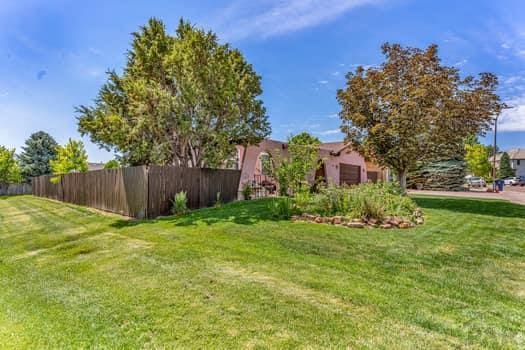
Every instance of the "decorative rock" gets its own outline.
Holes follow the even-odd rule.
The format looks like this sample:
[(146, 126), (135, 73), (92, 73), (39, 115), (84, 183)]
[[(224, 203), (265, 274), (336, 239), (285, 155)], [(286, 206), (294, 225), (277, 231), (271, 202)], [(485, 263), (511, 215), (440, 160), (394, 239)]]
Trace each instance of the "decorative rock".
[(317, 223), (322, 223), (323, 221), (323, 220), (320, 216), (316, 216), (318, 217), (315, 217), (314, 221)]
[(378, 220), (374, 218), (370, 218), (369, 220), (368, 218), (368, 223), (371, 225), (376, 225), (378, 221)]
[(390, 225), (392, 224), (386, 223), (379, 226), (383, 229), (390, 229), (394, 226)]
[(409, 222), (401, 222), (398, 226), (399, 228), (404, 229), (410, 228), (413, 225)]
[(351, 220), (351, 222), (358, 223), (362, 223), (362, 220), (357, 218), (355, 218)]
[(424, 221), (423, 217), (417, 217), (416, 219), (416, 223), (417, 225), (421, 225), (425, 222)]
[(297, 221), (301, 219), (301, 217), (297, 215), (293, 215), (292, 217), (291, 215), (291, 220), (293, 221)]
[(394, 218), (390, 220), (387, 223), (391, 224), (393, 226), (400, 226), (398, 225), (402, 222), (396, 218)]
[(317, 216), (310, 214), (305, 214), (307, 213), (303, 214), (303, 218), (306, 220), (310, 221), (314, 221), (316, 217)]
[(354, 221), (346, 223), (346, 226), (350, 228), (364, 228), (365, 226), (365, 224), (361, 222), (355, 222)]
[(332, 223), (335, 225), (339, 225), (341, 224), (343, 220), (341, 216), (334, 216), (332, 219)]

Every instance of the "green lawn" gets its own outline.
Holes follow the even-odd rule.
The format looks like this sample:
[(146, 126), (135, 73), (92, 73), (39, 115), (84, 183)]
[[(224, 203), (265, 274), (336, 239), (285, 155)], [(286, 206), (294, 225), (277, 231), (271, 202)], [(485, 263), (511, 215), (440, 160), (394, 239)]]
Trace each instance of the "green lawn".
[(0, 348), (164, 348), (180, 347), (203, 348), (320, 348), (430, 348), (459, 347), (486, 348), (525, 348), (525, 207), (498, 201), (421, 197), (416, 200), (426, 213), (427, 224), (408, 230), (350, 229), (302, 222), (272, 221), (265, 213), (266, 201), (239, 202), (216, 209), (201, 210), (183, 218), (136, 222), (75, 206), (27, 196), (0, 198)]

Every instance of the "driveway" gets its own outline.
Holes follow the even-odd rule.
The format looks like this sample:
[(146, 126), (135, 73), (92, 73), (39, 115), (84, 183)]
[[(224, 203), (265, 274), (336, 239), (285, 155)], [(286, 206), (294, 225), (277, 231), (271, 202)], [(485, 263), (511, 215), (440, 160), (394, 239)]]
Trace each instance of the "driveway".
[(411, 190), (408, 190), (408, 193), (417, 195), (418, 194), (425, 195), (442, 196), (459, 197), (470, 198), (493, 199), (506, 200), (511, 202), (517, 204), (525, 205), (525, 187), (509, 186), (505, 186), (503, 191), (499, 193), (491, 193), (483, 191), (468, 191), (464, 192), (444, 191)]

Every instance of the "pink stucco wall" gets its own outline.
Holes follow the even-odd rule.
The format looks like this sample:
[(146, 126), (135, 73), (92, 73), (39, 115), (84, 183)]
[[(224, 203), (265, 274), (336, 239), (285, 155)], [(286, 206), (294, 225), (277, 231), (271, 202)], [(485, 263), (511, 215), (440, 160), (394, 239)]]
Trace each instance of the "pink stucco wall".
[[(274, 157), (278, 156), (285, 157), (288, 155), (286, 148), (282, 149), (285, 143), (268, 139), (262, 141), (259, 145), (249, 146), (246, 151), (246, 156), (244, 159), (244, 163), (241, 172), (240, 189), (244, 183), (254, 180), (254, 175), (260, 171), (260, 163), (258, 168), (257, 165), (259, 155), (264, 152), (268, 153)], [(239, 160), (242, 161), (245, 150), (243, 146), (236, 146), (239, 153)]]
[[(241, 174), (240, 189), (244, 183), (254, 180), (254, 175), (259, 174), (260, 170), (260, 162), (258, 162), (259, 155), (264, 152), (268, 153), (274, 157), (287, 157), (288, 153), (285, 142), (272, 140), (264, 140), (258, 145), (248, 147)], [(367, 164), (365, 160), (359, 153), (345, 149), (340, 151), (337, 155), (331, 155), (329, 147), (324, 149), (321, 145), (320, 154), (320, 158), (325, 162), (325, 177), (329, 183), (339, 184), (339, 164), (342, 163), (361, 166), (361, 182), (367, 182)], [(237, 146), (239, 160), (242, 160), (245, 151), (243, 146)]]
[(367, 182), (367, 169), (365, 160), (359, 153), (352, 151), (348, 152), (344, 150), (337, 156), (333, 156), (328, 153), (330, 152), (321, 151), (321, 156), (324, 161), (325, 165), (326, 178), (329, 183), (338, 184), (340, 183), (339, 174), (340, 176), (339, 164), (342, 163), (346, 164), (357, 165), (361, 167), (361, 183)]

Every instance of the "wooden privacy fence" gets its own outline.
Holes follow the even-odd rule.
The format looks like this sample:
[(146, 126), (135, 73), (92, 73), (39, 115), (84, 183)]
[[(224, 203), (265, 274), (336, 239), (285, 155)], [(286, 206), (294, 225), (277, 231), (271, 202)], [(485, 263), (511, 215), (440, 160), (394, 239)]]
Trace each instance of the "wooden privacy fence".
[(139, 166), (126, 168), (108, 169), (62, 175), (57, 183), (50, 182), (52, 176), (42, 176), (33, 179), (33, 195), (91, 207), (136, 218), (152, 218), (170, 213), (172, 199), (177, 192), (186, 191), (188, 199), (188, 206), (193, 209), (205, 207), (212, 205), (217, 201), (218, 192), (221, 201), (226, 202), (232, 201), (237, 198), (240, 175), (240, 170), (185, 168), (170, 166)]
[(32, 189), (31, 184), (27, 183), (0, 183), (0, 196), (11, 195), (21, 195), (30, 194), (32, 193)]

